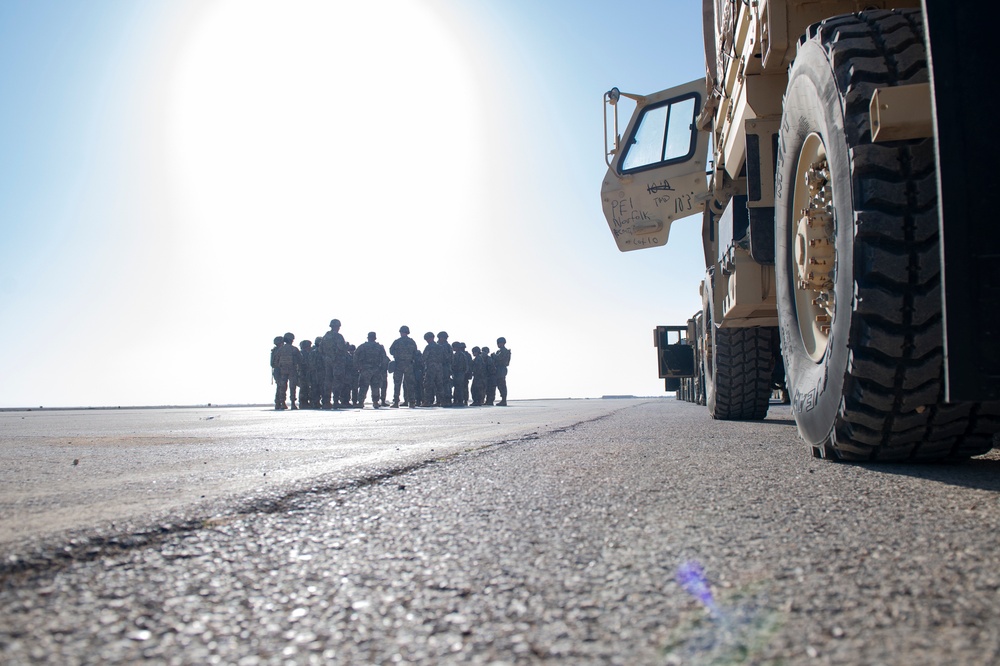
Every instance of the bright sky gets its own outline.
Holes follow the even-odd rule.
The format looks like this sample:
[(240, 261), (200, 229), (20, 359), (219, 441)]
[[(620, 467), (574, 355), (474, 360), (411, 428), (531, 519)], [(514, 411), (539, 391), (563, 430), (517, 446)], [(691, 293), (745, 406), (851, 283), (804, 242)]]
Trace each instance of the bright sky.
[(348, 341), (360, 344), (371, 329), (388, 348), (402, 323), (415, 332), (448, 330), (451, 340), (492, 347), (502, 334), (511, 349), (510, 398), (597, 397), (604, 394), (662, 395), (651, 331), (658, 324), (681, 324), (701, 306), (696, 286), (703, 271), (697, 216), (674, 224), (668, 247), (620, 254), (603, 218), (599, 193), (604, 172), (601, 94), (612, 86), (646, 94), (704, 76), (700, 1), (389, 0), (373, 2), (226, 0), (33, 0), (0, 2), (0, 339), (4, 370), (0, 407), (266, 403), (273, 399), (268, 360), (273, 337), (291, 330), (299, 341), (322, 335), (336, 316)]

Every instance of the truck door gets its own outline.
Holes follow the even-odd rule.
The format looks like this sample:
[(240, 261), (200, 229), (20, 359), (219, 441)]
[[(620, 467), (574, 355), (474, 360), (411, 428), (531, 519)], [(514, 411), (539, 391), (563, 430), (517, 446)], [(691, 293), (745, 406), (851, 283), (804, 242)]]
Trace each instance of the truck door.
[(602, 188), (602, 206), (609, 226), (621, 252), (666, 245), (671, 221), (702, 212), (708, 199), (707, 156), (710, 133), (697, 131), (696, 122), (704, 101), (705, 79), (699, 79), (690, 83), (636, 99), (637, 106), (626, 128), (623, 141), (618, 141)]

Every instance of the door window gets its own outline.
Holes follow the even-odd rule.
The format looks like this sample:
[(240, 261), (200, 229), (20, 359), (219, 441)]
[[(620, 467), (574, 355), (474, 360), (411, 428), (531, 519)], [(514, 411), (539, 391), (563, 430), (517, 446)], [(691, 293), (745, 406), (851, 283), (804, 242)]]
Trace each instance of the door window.
[(676, 161), (684, 161), (692, 156), (696, 146), (695, 112), (698, 106), (697, 94), (680, 98), (676, 98), (644, 109), (620, 163), (622, 174), (661, 166)]

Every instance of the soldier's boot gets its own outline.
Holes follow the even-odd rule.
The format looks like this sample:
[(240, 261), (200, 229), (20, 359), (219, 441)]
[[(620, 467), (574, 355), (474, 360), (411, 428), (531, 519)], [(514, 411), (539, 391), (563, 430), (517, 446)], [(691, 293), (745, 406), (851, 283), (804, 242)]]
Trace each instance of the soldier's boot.
[(390, 408), (399, 408), (399, 402), (398, 398), (393, 400), (390, 406)]
[(497, 406), (502, 406), (506, 407), (507, 406), (507, 402), (506, 399), (501, 399), (499, 403), (497, 403)]
[(290, 409), (293, 410), (298, 410), (299, 408), (294, 401), (292, 401)]
[(279, 401), (276, 401), (275, 404), (275, 411), (279, 411), (282, 409), (281, 404)]

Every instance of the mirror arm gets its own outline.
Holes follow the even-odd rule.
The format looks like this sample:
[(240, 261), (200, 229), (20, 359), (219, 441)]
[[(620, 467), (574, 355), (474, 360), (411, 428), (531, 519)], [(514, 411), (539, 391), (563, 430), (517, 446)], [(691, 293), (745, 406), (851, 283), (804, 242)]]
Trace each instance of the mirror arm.
[[(617, 154), (620, 146), (621, 139), (619, 130), (618, 113), (617, 104), (621, 97), (634, 100), (639, 108), (645, 104), (646, 96), (621, 92), (616, 86), (603, 94), (604, 109), (604, 147), (606, 164), (610, 169), (613, 156)], [(608, 106), (613, 107), (614, 145), (610, 150), (608, 146)]]

